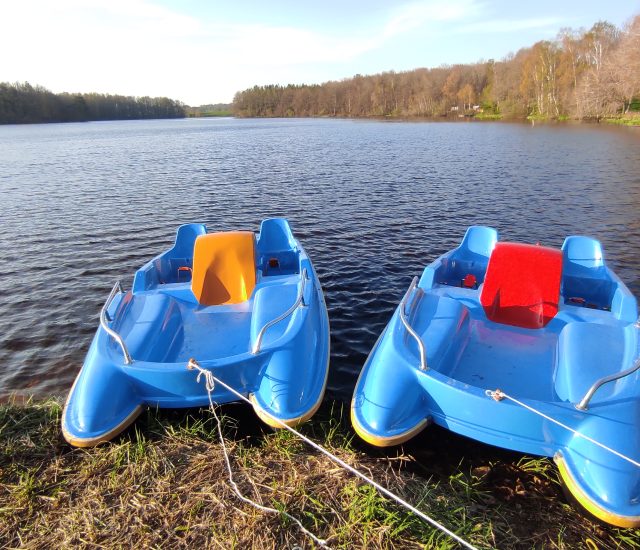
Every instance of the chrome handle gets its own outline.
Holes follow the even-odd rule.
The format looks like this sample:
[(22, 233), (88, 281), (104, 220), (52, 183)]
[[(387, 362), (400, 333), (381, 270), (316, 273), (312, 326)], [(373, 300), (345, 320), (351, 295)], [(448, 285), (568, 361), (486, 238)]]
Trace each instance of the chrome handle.
[(575, 405), (576, 409), (584, 411), (588, 410), (588, 404), (597, 390), (603, 385), (610, 382), (627, 376), (640, 369), (640, 359), (638, 359), (631, 368), (625, 370), (618, 373), (603, 377), (594, 383), (579, 403)]
[(410, 286), (400, 304), (400, 310), (399, 312), (401, 321), (408, 332), (416, 341), (418, 345), (420, 353), (420, 369), (424, 371), (428, 369), (426, 357), (426, 348), (421, 338), (410, 325), (405, 313), (406, 302), (413, 291), (417, 288), (418, 278), (414, 277)]
[(115, 296), (123, 293), (123, 290), (120, 281), (117, 281), (111, 291), (100, 313), (100, 322), (101, 326), (105, 331), (110, 336), (120, 345), (124, 356), (124, 363), (128, 365), (132, 363), (133, 361), (121, 336), (116, 331), (109, 327), (108, 322), (112, 320), (108, 313), (108, 309)]
[(308, 277), (307, 270), (304, 268), (302, 275), (302, 279), (299, 292), (295, 303), (285, 312), (276, 318), (266, 323), (259, 332), (252, 350), (252, 354), (257, 354), (260, 350), (262, 339), (267, 329), (281, 321), (292, 314), (301, 304), (304, 306), (304, 294), (306, 283)]

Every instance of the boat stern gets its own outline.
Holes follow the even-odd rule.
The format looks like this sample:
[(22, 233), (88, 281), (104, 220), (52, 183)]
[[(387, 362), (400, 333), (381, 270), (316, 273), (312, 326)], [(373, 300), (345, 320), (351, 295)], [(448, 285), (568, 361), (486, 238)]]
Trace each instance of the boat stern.
[(640, 405), (628, 402), (596, 414), (598, 406), (593, 407), (594, 414), (583, 421), (579, 431), (584, 437), (573, 437), (564, 448), (558, 451), (554, 456), (562, 480), (571, 497), (591, 515), (606, 523), (623, 528), (640, 528), (640, 429), (629, 420), (639, 417)]
[(363, 440), (374, 446), (385, 447), (401, 444), (414, 436), (428, 426), (431, 421), (425, 399), (425, 393), (420, 385), (416, 381), (414, 367), (406, 363), (406, 358), (396, 352), (391, 338), (385, 338), (398, 322), (395, 316), (375, 345), (361, 372), (356, 385), (351, 405), (351, 421), (355, 431)]
[(112, 439), (123, 431), (136, 419), (143, 409), (142, 403), (129, 378), (121, 368), (96, 355), (94, 344), (81, 371), (73, 384), (65, 404), (62, 416), (62, 433), (68, 443), (76, 447), (91, 447)]

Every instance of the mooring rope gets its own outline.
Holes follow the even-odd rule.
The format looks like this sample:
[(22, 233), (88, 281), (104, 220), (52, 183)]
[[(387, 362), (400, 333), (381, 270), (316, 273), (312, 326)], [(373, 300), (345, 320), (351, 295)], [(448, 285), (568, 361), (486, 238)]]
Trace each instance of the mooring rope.
[(507, 394), (499, 389), (494, 390), (486, 390), (485, 394), (498, 402), (505, 398), (522, 407), (565, 429), (577, 436), (588, 441), (628, 462), (637, 467), (640, 467), (640, 462), (637, 461), (580, 432), (530, 406)]
[[(412, 512), (423, 520), (452, 538), (462, 546), (471, 550), (478, 550), (477, 548), (437, 521), (378, 483), (330, 452), (320, 445), (305, 436), (279, 419), (266, 412), (262, 411), (283, 428), (294, 434), (310, 446), (325, 455), (332, 461), (375, 488), (381, 493)], [(251, 405), (251, 401), (246, 397), (213, 375), (211, 371), (200, 366), (195, 359), (190, 359), (186, 367), (191, 370), (195, 369), (199, 371), (197, 382), (203, 373), (206, 379), (206, 386), (211, 406), (213, 409), (213, 403), (211, 395), (216, 383), (218, 383), (237, 397)], [(299, 521), (294, 519), (303, 531), (315, 540), (320, 541), (303, 527)], [(326, 547), (326, 541), (317, 542)], [(291, 518), (288, 513), (284, 515)], [(247, 498), (241, 498), (247, 502)]]
[(205, 375), (205, 386), (207, 390), (210, 405), (210, 409), (214, 416), (216, 421), (218, 433), (222, 448), (230, 483), (237, 497), (244, 502), (264, 512), (283, 515), (296, 524), (302, 532), (319, 545), (328, 548), (327, 541), (318, 537), (304, 527), (302, 523), (296, 518), (285, 511), (265, 506), (243, 495), (239, 489), (233, 478), (232, 469), (225, 441), (222, 433), (221, 422), (216, 412), (212, 398), (212, 394), (217, 380), (209, 370), (201, 368), (192, 358), (186, 368), (199, 370), (196, 380), (200, 384), (201, 375)]

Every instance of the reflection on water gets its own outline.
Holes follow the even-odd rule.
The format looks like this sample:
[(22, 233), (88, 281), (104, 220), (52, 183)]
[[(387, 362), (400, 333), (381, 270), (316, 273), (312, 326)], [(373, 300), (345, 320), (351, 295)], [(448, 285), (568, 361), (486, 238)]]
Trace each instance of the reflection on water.
[(594, 126), (535, 126), (494, 123), (416, 123), (334, 120), (244, 120), (218, 119), (11, 126), (0, 127), (0, 209), (2, 224), (0, 235), (0, 393), (17, 390), (41, 394), (64, 394), (80, 366), (98, 322), (98, 313), (114, 281), (121, 277), (128, 288), (136, 268), (171, 244), (178, 224), (204, 221), (210, 230), (257, 229), (262, 217), (287, 216), (315, 265), (324, 288), (332, 328), (331, 395), (348, 399), (363, 361), (414, 275), (436, 256), (456, 245), (469, 224), (496, 226), (502, 238), (560, 246), (566, 234), (586, 233), (602, 239), (609, 262), (636, 295), (640, 295), (640, 271), (636, 264), (640, 246), (640, 130)]

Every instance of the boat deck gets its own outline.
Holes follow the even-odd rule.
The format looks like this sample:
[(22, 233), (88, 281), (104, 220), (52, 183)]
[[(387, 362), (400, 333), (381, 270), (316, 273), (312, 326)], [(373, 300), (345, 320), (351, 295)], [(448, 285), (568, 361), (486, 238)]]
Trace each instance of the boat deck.
[[(192, 357), (209, 361), (248, 353), (251, 348), (252, 323), (262, 326), (266, 319), (274, 319), (285, 309), (288, 302), (293, 303), (297, 290), (298, 275), (276, 275), (263, 279), (256, 285), (254, 293), (250, 299), (236, 304), (201, 306), (194, 297), (189, 282), (167, 284), (158, 289), (135, 294), (118, 327), (133, 357), (144, 361), (169, 364), (187, 361)], [(273, 299), (262, 300), (255, 298), (261, 289), (264, 296), (271, 296)], [(278, 291), (286, 286), (288, 293), (283, 294)], [(271, 330), (270, 335), (278, 334), (278, 329)], [(264, 294), (264, 290), (272, 289), (268, 295)], [(257, 310), (262, 312), (262, 318)]]
[(499, 388), (508, 393), (524, 398), (548, 401), (556, 399), (553, 380), (556, 361), (558, 334), (542, 330), (531, 336), (531, 330), (525, 331), (516, 328), (503, 326), (491, 326), (478, 320), (471, 319), (469, 337), (460, 358), (447, 375), (461, 382), (482, 388), (491, 389)]
[[(624, 366), (624, 334), (610, 312), (560, 303), (558, 314), (546, 327), (538, 329), (525, 328), (498, 323), (488, 320), (478, 299), (479, 291), (452, 287), (440, 287), (432, 293), (437, 296), (454, 299), (465, 307), (469, 315), (468, 324), (463, 328), (459, 325), (452, 344), (459, 352), (448, 355), (449, 360), (435, 367), (445, 375), (466, 384), (485, 389), (499, 389), (522, 398), (544, 401), (564, 401), (573, 399), (578, 394), (583, 395), (593, 382), (605, 374), (615, 371), (616, 365)], [(569, 387), (559, 389), (557, 379), (561, 361), (559, 355), (561, 332), (569, 325), (585, 325), (583, 330), (572, 329), (583, 343), (579, 348), (583, 350), (594, 348), (591, 353), (596, 355), (598, 346), (607, 347), (609, 360), (604, 372), (600, 363), (593, 363), (580, 349), (569, 356), (565, 353), (563, 367), (567, 380), (559, 382)], [(430, 337), (427, 326), (423, 325), (420, 329), (428, 349)], [(603, 397), (613, 389), (605, 388), (598, 396)], [(428, 322), (428, 316), (422, 322)]]
[(250, 336), (251, 312), (220, 311), (219, 308), (214, 307), (198, 310), (184, 308), (182, 313), (183, 325), (183, 337), (176, 341), (169, 351), (166, 360), (168, 362), (176, 362), (187, 361), (192, 357), (199, 357), (211, 359), (236, 355), (247, 352), (251, 346), (249, 342)]

